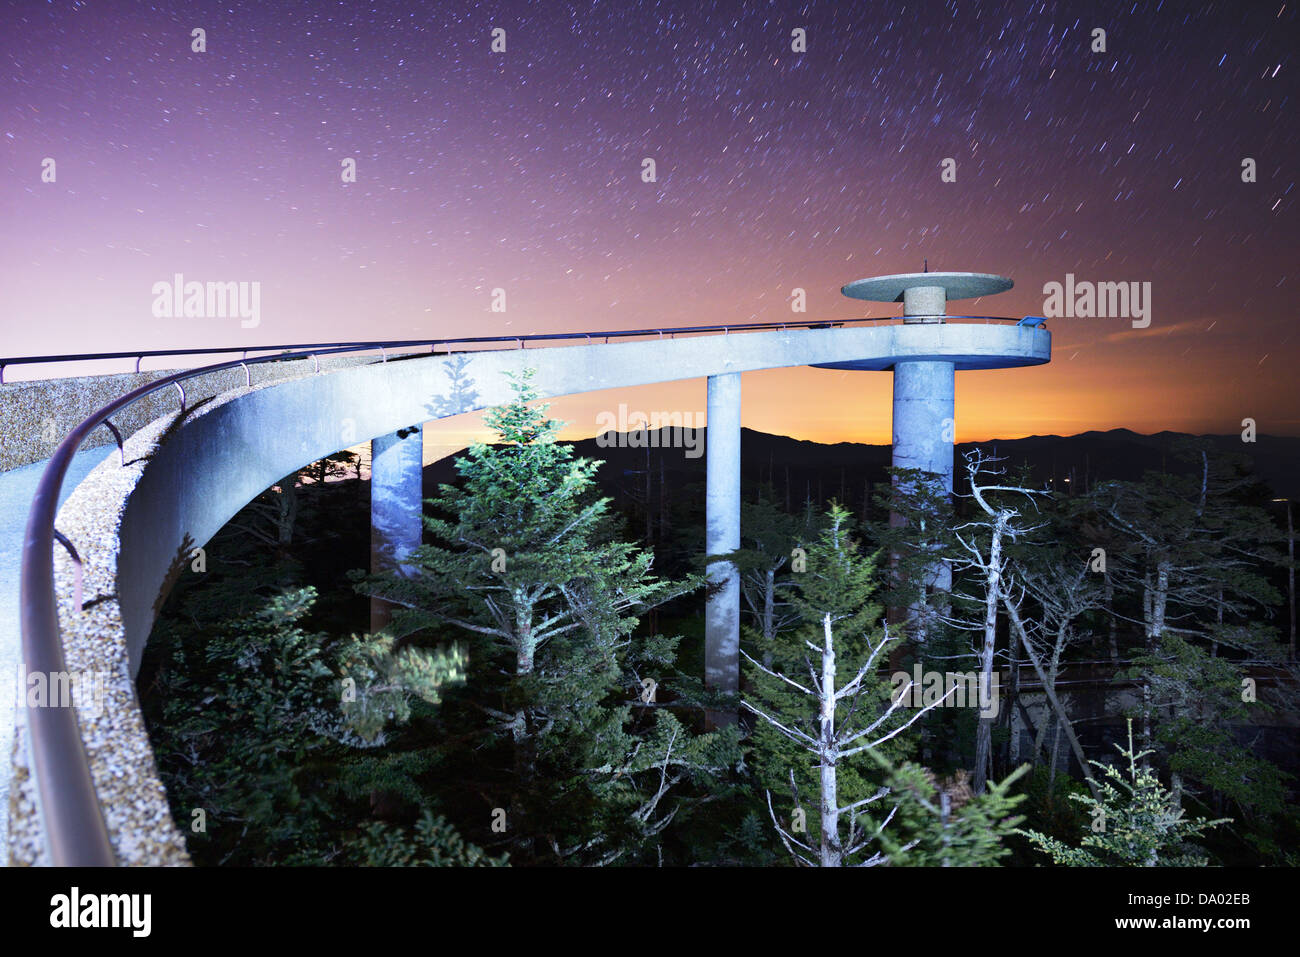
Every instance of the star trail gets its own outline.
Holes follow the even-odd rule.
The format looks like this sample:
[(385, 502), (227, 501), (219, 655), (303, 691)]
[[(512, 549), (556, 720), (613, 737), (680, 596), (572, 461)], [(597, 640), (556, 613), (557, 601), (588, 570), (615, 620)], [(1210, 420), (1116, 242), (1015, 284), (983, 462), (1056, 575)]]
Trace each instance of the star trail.
[[(3, 3), (0, 7), (0, 223), (4, 355), (381, 338), (514, 334), (789, 320), (792, 289), (806, 289), (809, 319), (896, 315), (898, 308), (847, 300), (838, 289), (858, 277), (931, 269), (1001, 273), (1016, 280), (1009, 294), (949, 304), (951, 314), (1042, 315), (1045, 285), (1067, 278), (1151, 284), (1151, 325), (1139, 329), (1123, 318), (1052, 318), (1053, 362), (1035, 370), (959, 373), (958, 441), (1111, 428), (1232, 433), (1250, 416), (1264, 433), (1300, 435), (1296, 403), (1296, 4), (1162, 3), (543, 3)], [(801, 369), (746, 374), (745, 426), (821, 441), (888, 441), (889, 376)], [(194, 279), (261, 283), (261, 321), (252, 329), (235, 319), (155, 317), (150, 287), (178, 273)], [(702, 409), (703, 383), (685, 382), (619, 394), (642, 406)], [(556, 404), (574, 436), (596, 432), (595, 411), (619, 400), (595, 394)], [(490, 311), (492, 290), (506, 290), (507, 311)], [(356, 182), (339, 175), (345, 159), (355, 160)], [(955, 162), (955, 181), (940, 178), (945, 159)]]

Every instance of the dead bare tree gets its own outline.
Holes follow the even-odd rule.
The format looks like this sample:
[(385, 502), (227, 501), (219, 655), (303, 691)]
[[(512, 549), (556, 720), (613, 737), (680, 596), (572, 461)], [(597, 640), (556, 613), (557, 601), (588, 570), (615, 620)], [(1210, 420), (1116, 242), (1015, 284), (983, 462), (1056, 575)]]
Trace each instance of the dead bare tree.
[[(1040, 659), (1047, 658), (1047, 681), (1055, 693), (1063, 654), (1067, 648), (1090, 636), (1078, 632), (1077, 623), (1086, 613), (1103, 608), (1106, 602), (1103, 585), (1090, 571), (1090, 559), (1073, 557), (1067, 552), (1051, 551), (1041, 561), (1019, 570), (1024, 591), (1034, 600), (1041, 612), (1041, 621), (1026, 621), (1026, 635)], [(1033, 759), (1035, 763), (1044, 746), (1049, 724), (1056, 724), (1059, 732), (1059, 718), (1041, 721), (1036, 733)], [(1012, 629), (1013, 643), (1019, 637)]]
[[(863, 728), (852, 731), (852, 717), (857, 713), (866, 678), (871, 675), (880, 652), (890, 643), (887, 636), (874, 646), (868, 641), (870, 653), (853, 678), (841, 687), (837, 687), (834, 621), (829, 612), (822, 619), (823, 644), (806, 642), (807, 647), (820, 655), (820, 669), (807, 659), (811, 688), (765, 666), (741, 651), (753, 666), (818, 701), (820, 724), (815, 736), (783, 722), (745, 700), (741, 705), (816, 758), (819, 770), (820, 844), (815, 849), (780, 824), (767, 792), (767, 801), (772, 821), (785, 847), (798, 862), (808, 866), (838, 867), (866, 849), (892, 819), (897, 809), (891, 809), (877, 829), (870, 832), (859, 827), (858, 812), (888, 795), (888, 788), (881, 788), (874, 795), (841, 807), (838, 796), (838, 768), (842, 761), (876, 748), (908, 728), (927, 712), (957, 691), (955, 687), (937, 701), (918, 710), (908, 721), (886, 732), (885, 727), (902, 702), (911, 700), (912, 681), (892, 701), (887, 709)], [(874, 866), (888, 859), (878, 851), (854, 866)], [(841, 816), (849, 815), (848, 840), (841, 840)], [(837, 725), (837, 715), (843, 711), (846, 719)], [(791, 783), (799, 800), (791, 769)]]
[[(1044, 523), (1027, 525), (1018, 508), (1002, 497), (1008, 493), (1029, 499), (1050, 493), (1017, 485), (984, 484), (983, 475), (999, 476), (1005, 473), (993, 466), (1004, 459), (987, 456), (977, 447), (964, 455), (971, 493), (960, 497), (972, 499), (984, 515), (954, 527), (953, 533), (962, 557), (954, 563), (954, 572), (973, 572), (976, 594), (955, 590), (953, 598), (977, 604), (983, 611), (978, 621), (953, 617), (947, 622), (957, 628), (976, 631), (979, 637), (973, 651), (979, 663), (980, 692), (991, 696), (999, 604), (1008, 579), (1007, 544), (1042, 527)], [(973, 787), (976, 794), (985, 793), (991, 769), (993, 714), (981, 708), (977, 728)]]

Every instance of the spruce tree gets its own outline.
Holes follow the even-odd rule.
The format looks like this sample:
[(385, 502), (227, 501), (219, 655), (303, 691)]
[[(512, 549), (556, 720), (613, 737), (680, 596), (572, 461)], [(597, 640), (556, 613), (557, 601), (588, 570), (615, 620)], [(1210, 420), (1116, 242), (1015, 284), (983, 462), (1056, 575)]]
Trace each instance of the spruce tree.
[(1244, 458), (1212, 453), (1203, 443), (1193, 442), (1177, 450), (1185, 471), (1149, 473), (1139, 482), (1109, 482), (1098, 485), (1090, 501), (1100, 518), (1120, 535), (1125, 547), (1107, 558), (1120, 589), (1134, 596), (1143, 642), (1132, 654), (1126, 676), (1138, 680), (1142, 698), (1136, 710), (1143, 749), (1165, 760), (1174, 775), (1174, 796), (1181, 798), (1184, 777), (1240, 808), (1244, 816), (1277, 814), (1284, 807), (1285, 775), (1235, 741), (1234, 728), (1269, 709), (1269, 704), (1247, 692), (1245, 660), (1280, 660), (1285, 656), (1274, 629), (1263, 620), (1282, 599), (1266, 578), (1268, 569), (1285, 561), (1276, 547), (1281, 533), (1253, 499), (1259, 489)]
[(217, 621), (194, 620), (188, 615), (162, 621), (155, 637), (164, 661), (152, 680), (147, 708), (155, 756), (177, 821), (192, 822), (195, 809), (203, 812), (203, 827), (187, 831), (190, 852), (199, 863), (264, 864), (318, 864), (334, 862), (352, 824), (346, 815), (349, 763), (366, 754), (381, 754), (392, 727), (406, 723), (414, 706), (439, 704), (445, 690), (463, 680), (465, 659), (457, 647), (432, 650), (413, 648), (394, 649), (390, 639), (333, 638), (304, 626), (316, 597), (314, 588), (286, 589), (255, 605), (255, 610)]
[[(878, 674), (893, 641), (880, 627), (880, 607), (871, 600), (876, 588), (874, 557), (864, 556), (850, 531), (852, 520), (847, 510), (833, 501), (822, 534), (807, 550), (807, 570), (799, 576), (799, 593), (793, 600), (804, 626), (776, 639), (771, 668), (747, 655), (754, 690), (742, 704), (763, 721), (755, 730), (754, 763), (767, 791), (768, 810), (779, 837), (797, 862), (814, 866), (880, 863), (886, 859), (872, 845), (875, 835), (863, 827), (868, 806), (888, 796), (888, 789), (870, 780), (867, 751), (897, 749), (896, 736), (928, 709), (908, 717), (901, 705), (903, 694), (891, 701), (889, 682)], [(771, 792), (788, 790), (793, 801), (778, 815)]]
[(616, 539), (608, 499), (596, 496), (594, 475), (600, 463), (576, 457), (571, 447), (555, 440), (562, 423), (549, 419), (526, 372), (512, 380), (516, 398), (484, 416), (498, 441), (477, 444), (455, 463), (461, 482), (442, 485), (424, 520), (432, 541), (407, 557), (412, 573), (365, 577), (357, 587), (399, 606), (389, 630), (401, 637), (430, 629), (461, 633), (471, 646), (470, 689), (474, 707), (488, 718), (488, 732), (510, 751), (509, 794), (503, 801), (507, 841), (517, 859), (606, 864), (639, 855), (685, 805), (670, 789), (723, 772), (736, 756), (735, 731), (695, 736), (664, 704), (658, 685), (671, 685), (677, 638), (635, 635), (641, 613), (701, 585), (698, 579), (668, 582), (652, 574), (653, 553)]
[(1080, 802), (1089, 813), (1090, 821), (1077, 847), (1035, 831), (1029, 830), (1020, 832), (1057, 864), (1071, 866), (1205, 866), (1209, 861), (1204, 851), (1190, 842), (1229, 819), (1210, 820), (1187, 817), (1174, 794), (1164, 788), (1152, 770), (1140, 762), (1152, 752), (1134, 752), (1132, 719), (1128, 720), (1128, 746), (1115, 745), (1128, 766), (1126, 772), (1100, 762), (1091, 762), (1104, 773), (1099, 785), (1100, 795), (1072, 794), (1071, 799)]

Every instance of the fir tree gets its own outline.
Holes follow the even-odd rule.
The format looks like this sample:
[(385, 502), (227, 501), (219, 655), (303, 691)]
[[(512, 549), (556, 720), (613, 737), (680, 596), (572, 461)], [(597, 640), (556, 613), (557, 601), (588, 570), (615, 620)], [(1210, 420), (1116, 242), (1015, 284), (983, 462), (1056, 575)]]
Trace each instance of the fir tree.
[(1029, 769), (1024, 764), (1000, 781), (990, 782), (984, 794), (973, 794), (964, 768), (948, 779), (938, 779), (931, 771), (909, 762), (897, 766), (878, 757), (885, 772), (885, 784), (889, 788), (896, 814), (889, 827), (883, 827), (869, 815), (864, 826), (879, 833), (878, 842), (882, 853), (894, 866), (994, 866), (1012, 851), (1004, 844), (1024, 818), (1013, 812), (1026, 796), (1013, 793), (1012, 787)]
[(882, 569), (883, 595), (889, 608), (906, 610), (906, 639), (918, 646), (924, 646), (939, 627), (951, 578), (949, 564), (956, 555), (955, 542), (951, 534), (954, 513), (951, 494), (947, 491), (940, 476), (919, 469), (889, 468), (890, 482), (876, 498), (877, 504), (887, 516), (886, 521), (872, 524), (872, 537), (889, 557), (887, 568)]
[[(892, 640), (879, 628), (880, 608), (870, 600), (876, 586), (874, 558), (864, 557), (849, 532), (851, 519), (846, 509), (832, 502), (824, 532), (808, 549), (807, 564), (794, 604), (805, 624), (774, 650), (772, 669), (745, 654), (755, 671), (755, 692), (741, 704), (767, 724), (755, 733), (759, 775), (766, 782), (768, 811), (783, 843), (797, 862), (813, 866), (874, 865), (889, 858), (869, 848), (895, 812), (887, 813), (878, 827), (864, 828), (867, 807), (889, 795), (889, 788), (872, 785), (862, 774), (868, 752), (879, 750), (930, 709), (925, 707), (907, 719), (899, 709), (911, 685), (891, 701), (889, 683), (876, 673)], [(788, 778), (795, 803), (785, 824), (778, 817), (770, 794), (779, 777)], [(816, 819), (804, 806), (804, 794), (816, 795)], [(807, 755), (813, 756), (816, 776), (810, 780)]]
[(742, 598), (750, 616), (745, 636), (759, 649), (764, 665), (772, 664), (772, 646), (778, 634), (798, 622), (798, 614), (790, 600), (790, 595), (797, 582), (798, 570), (806, 560), (796, 551), (817, 536), (816, 518), (810, 512), (794, 517), (764, 497), (755, 502), (742, 503), (741, 539), (742, 547), (733, 552), (705, 558), (705, 562), (725, 560), (734, 563), (739, 571)]
[(1151, 751), (1133, 752), (1132, 718), (1128, 720), (1128, 747), (1116, 746), (1127, 765), (1127, 773), (1101, 762), (1091, 762), (1104, 774), (1099, 784), (1100, 797), (1072, 793), (1071, 799), (1080, 802), (1089, 813), (1091, 820), (1078, 846), (1070, 846), (1059, 840), (1031, 830), (1020, 832), (1058, 864), (1072, 866), (1205, 866), (1209, 860), (1201, 849), (1189, 842), (1230, 819), (1188, 818), (1173, 794), (1165, 789), (1151, 769), (1140, 763)]
[(1191, 467), (1184, 473), (1147, 473), (1141, 482), (1111, 482), (1098, 485), (1091, 500), (1099, 516), (1124, 539), (1125, 547), (1109, 558), (1119, 586), (1137, 598), (1143, 639), (1125, 676), (1139, 680), (1142, 699), (1136, 711), (1143, 747), (1165, 758), (1174, 774), (1174, 795), (1181, 800), (1183, 775), (1250, 814), (1275, 814), (1283, 808), (1284, 775), (1237, 743), (1232, 732), (1251, 710), (1266, 712), (1269, 706), (1242, 693), (1246, 671), (1237, 659), (1280, 660), (1283, 655), (1272, 628), (1261, 621), (1281, 599), (1264, 574), (1269, 567), (1284, 562), (1275, 546), (1281, 536), (1264, 510), (1249, 500), (1257, 487), (1244, 458), (1213, 454), (1200, 443), (1182, 447), (1177, 456)]
[(692, 735), (648, 688), (670, 683), (677, 639), (663, 636), (633, 637), (642, 612), (700, 586), (697, 579), (671, 583), (652, 575), (653, 553), (614, 538), (608, 499), (595, 496), (595, 461), (575, 457), (572, 448), (555, 440), (562, 423), (548, 419), (526, 372), (514, 381), (515, 399), (484, 417), (499, 439), (494, 445), (477, 444), (456, 462), (460, 485), (442, 485), (424, 522), (433, 540), (408, 556), (413, 575), (388, 574), (362, 579), (359, 589), (400, 606), (389, 629), (397, 636), (432, 628), (457, 630), (472, 644), (471, 683), (475, 707), (489, 718), (491, 732), (511, 753), (507, 814), (509, 843), (523, 859), (604, 864), (638, 855), (685, 805), (664, 797), (674, 785), (719, 773), (735, 760), (734, 731), (713, 735)]
[(341, 769), (352, 755), (384, 746), (388, 727), (408, 720), (414, 700), (436, 705), (444, 689), (463, 680), (464, 657), (456, 647), (431, 651), (415, 648), (394, 651), (389, 642), (363, 638), (331, 639), (302, 625), (315, 600), (314, 588), (289, 589), (268, 599), (255, 611), (215, 623), (179, 621), (162, 627), (158, 640), (170, 652), (155, 679), (157, 695), (151, 695), (151, 735), (158, 766), (177, 820), (191, 821), (194, 809), (203, 810), (204, 827), (189, 832), (190, 851), (198, 860), (216, 863), (328, 863), (349, 825), (337, 800)]

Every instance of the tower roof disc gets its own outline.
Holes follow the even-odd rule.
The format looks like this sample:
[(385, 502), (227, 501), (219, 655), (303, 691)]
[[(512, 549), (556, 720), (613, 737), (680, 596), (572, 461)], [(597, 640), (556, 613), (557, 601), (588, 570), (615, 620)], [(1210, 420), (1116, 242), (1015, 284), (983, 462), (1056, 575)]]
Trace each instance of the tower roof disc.
[(1013, 280), (999, 275), (963, 272), (925, 272), (921, 273), (901, 274), (860, 279), (843, 286), (841, 291), (846, 297), (881, 302), (903, 302), (905, 289), (918, 287), (943, 287), (947, 301), (978, 297), (1003, 292), (1012, 288)]

